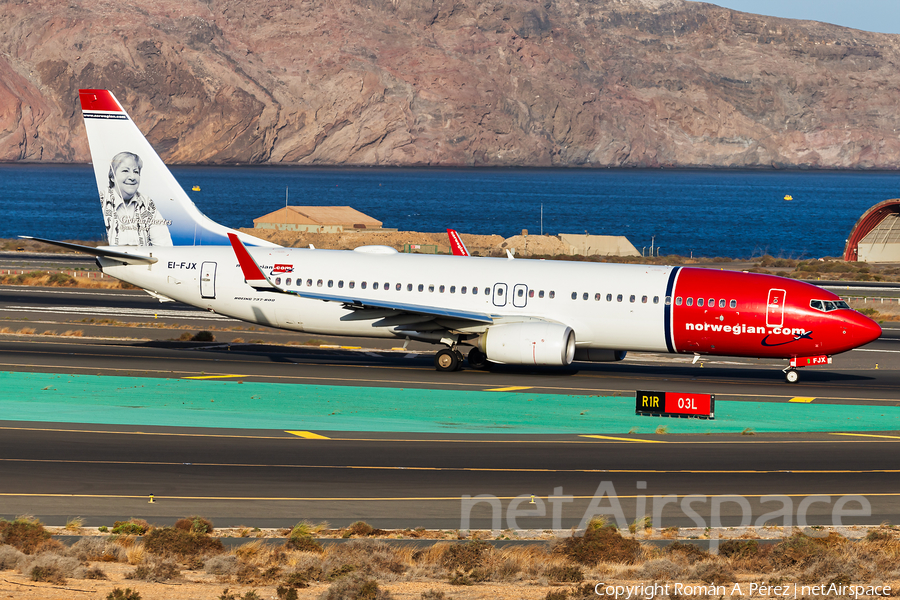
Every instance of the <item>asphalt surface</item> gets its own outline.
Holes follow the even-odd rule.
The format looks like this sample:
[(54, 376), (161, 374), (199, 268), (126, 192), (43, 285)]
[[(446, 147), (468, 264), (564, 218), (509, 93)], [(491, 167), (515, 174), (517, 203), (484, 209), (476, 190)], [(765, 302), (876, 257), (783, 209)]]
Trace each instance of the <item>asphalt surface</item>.
[[(784, 505), (794, 524), (800, 512), (809, 524), (832, 524), (836, 509), (861, 513), (844, 517), (844, 522), (876, 523), (900, 519), (900, 433), (837, 434), (679, 435), (666, 440), (637, 435), (627, 441), (574, 436), (430, 435), (315, 432), (329, 439), (307, 439), (279, 430), (205, 429), (90, 425), (90, 414), (82, 425), (0, 421), (0, 517), (34, 513), (50, 524), (62, 524), (67, 517), (84, 516), (90, 526), (139, 515), (164, 524), (187, 514), (203, 514), (221, 525), (287, 526), (305, 518), (343, 525), (360, 518), (380, 527), (426, 527), (449, 528), (472, 527), (511, 526), (538, 528), (575, 526), (592, 511), (620, 512), (626, 521), (659, 510), (661, 526), (714, 525), (737, 525), (762, 519), (784, 525)], [(411, 343), (405, 350), (391, 350), (403, 341), (331, 339), (256, 327), (172, 303), (161, 304), (139, 291), (97, 292), (82, 290), (0, 287), (0, 328), (34, 333), (0, 335), (0, 371), (175, 377), (239, 372), (252, 381), (460, 390), (521, 386), (549, 394), (627, 394), (639, 389), (715, 392), (720, 399), (784, 402), (796, 396), (815, 397), (817, 403), (896, 405), (900, 402), (900, 331), (887, 328), (881, 340), (836, 358), (832, 366), (801, 370), (801, 382), (785, 384), (780, 361), (711, 358), (692, 366), (690, 357), (632, 355), (620, 364), (583, 364), (567, 369), (435, 372), (425, 345)], [(218, 341), (204, 344), (170, 340), (203, 329), (213, 330)], [(490, 495), (469, 511), (463, 496)], [(312, 341), (308, 346), (276, 346), (271, 344)], [(665, 506), (655, 497), (679, 495)], [(761, 505), (766, 494), (785, 496)], [(81, 331), (81, 337), (61, 337), (65, 331)], [(864, 495), (843, 505), (842, 496)], [(542, 508), (545, 516), (523, 516)], [(549, 495), (574, 497), (550, 502)]]

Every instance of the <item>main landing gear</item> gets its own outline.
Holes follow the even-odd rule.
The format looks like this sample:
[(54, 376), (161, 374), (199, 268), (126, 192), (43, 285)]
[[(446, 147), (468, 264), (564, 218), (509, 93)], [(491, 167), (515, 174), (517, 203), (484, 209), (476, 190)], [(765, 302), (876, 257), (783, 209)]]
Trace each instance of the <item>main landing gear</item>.
[(461, 352), (455, 348), (445, 348), (437, 352), (434, 360), (435, 368), (439, 371), (447, 372), (460, 370), (462, 366), (463, 356)]
[[(452, 348), (445, 348), (437, 352), (434, 359), (435, 368), (439, 371), (448, 372), (460, 370), (464, 359), (462, 353), (457, 347)], [(473, 348), (468, 352), (467, 359), (470, 367), (476, 369), (483, 369), (487, 367), (488, 363), (486, 354), (477, 348)]]

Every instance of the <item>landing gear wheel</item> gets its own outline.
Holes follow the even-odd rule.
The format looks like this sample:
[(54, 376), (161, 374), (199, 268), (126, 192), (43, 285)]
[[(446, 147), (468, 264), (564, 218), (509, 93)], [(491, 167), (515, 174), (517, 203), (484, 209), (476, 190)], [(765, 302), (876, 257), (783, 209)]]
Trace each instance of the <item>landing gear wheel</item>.
[(458, 370), (460, 363), (459, 356), (457, 352), (448, 348), (444, 348), (437, 353), (434, 360), (435, 368), (439, 371), (448, 372)]
[(795, 370), (791, 369), (785, 372), (787, 383), (796, 383), (799, 379), (799, 373)]
[(487, 358), (484, 352), (477, 348), (472, 348), (467, 355), (468, 362), (470, 367), (476, 369), (483, 369), (487, 367)]

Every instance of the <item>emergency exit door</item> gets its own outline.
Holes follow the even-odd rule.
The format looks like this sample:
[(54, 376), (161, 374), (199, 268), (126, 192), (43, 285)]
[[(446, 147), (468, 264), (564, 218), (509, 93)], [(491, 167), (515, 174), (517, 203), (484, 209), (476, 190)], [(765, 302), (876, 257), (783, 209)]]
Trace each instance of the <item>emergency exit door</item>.
[(203, 262), (201, 266), (200, 289), (201, 297), (207, 299), (215, 299), (215, 286), (216, 264), (215, 262)]

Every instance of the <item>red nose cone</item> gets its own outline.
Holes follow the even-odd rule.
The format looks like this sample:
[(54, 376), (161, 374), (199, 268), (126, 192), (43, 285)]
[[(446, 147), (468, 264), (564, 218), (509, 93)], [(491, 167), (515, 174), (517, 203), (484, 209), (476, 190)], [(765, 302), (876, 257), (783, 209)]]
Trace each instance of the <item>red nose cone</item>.
[(869, 343), (879, 338), (882, 333), (881, 327), (873, 320), (866, 316), (854, 311), (847, 319), (849, 322), (850, 332), (855, 346), (861, 346)]

